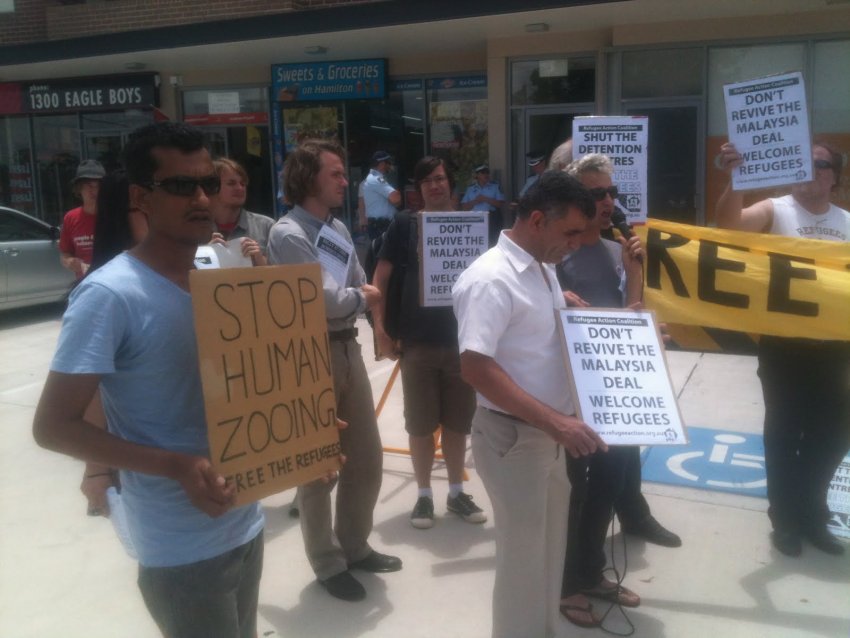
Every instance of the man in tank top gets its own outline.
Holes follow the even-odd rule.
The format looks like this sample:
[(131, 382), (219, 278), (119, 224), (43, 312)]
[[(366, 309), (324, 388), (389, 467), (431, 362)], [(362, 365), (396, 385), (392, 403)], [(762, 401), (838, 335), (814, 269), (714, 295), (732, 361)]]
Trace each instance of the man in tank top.
[[(762, 337), (759, 344), (759, 369), (765, 404), (764, 440), (770, 520), (773, 526), (772, 543), (777, 550), (788, 556), (800, 556), (804, 538), (817, 548), (832, 555), (842, 555), (845, 549), (828, 531), (829, 510), (825, 501), (830, 479), (850, 447), (850, 430), (847, 426), (850, 409), (850, 343), (819, 339), (819, 334), (809, 334), (806, 338)], [(828, 145), (816, 142), (812, 150), (814, 175), (812, 181), (794, 185), (789, 196), (764, 199), (744, 208), (743, 195), (728, 186), (715, 207), (718, 227), (809, 239), (850, 242), (850, 213), (832, 204), (830, 198), (841, 178), (842, 156)], [(728, 173), (745, 162), (733, 145), (727, 142), (721, 148), (718, 165)]]

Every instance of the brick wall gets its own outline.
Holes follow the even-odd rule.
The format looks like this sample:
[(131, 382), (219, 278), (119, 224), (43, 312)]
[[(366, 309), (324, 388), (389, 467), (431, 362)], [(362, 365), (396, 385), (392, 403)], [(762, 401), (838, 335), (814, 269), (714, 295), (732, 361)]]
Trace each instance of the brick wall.
[(47, 38), (54, 40), (91, 35), (223, 20), (235, 18), (284, 13), (292, 11), (377, 1), (373, 0), (110, 0), (105, 2), (93, 2), (65, 5), (51, 3), (46, 7), (47, 21)]
[(47, 29), (45, 8), (47, 4), (47, 0), (14, 0), (15, 10), (11, 13), (0, 13), (0, 46), (42, 41), (47, 38)]

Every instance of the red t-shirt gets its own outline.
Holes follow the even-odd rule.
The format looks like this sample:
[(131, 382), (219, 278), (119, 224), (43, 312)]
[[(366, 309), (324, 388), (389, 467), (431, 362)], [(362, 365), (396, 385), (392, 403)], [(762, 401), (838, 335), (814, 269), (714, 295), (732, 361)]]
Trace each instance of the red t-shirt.
[(82, 260), (85, 264), (90, 265), (92, 260), (94, 234), (96, 217), (83, 211), (82, 206), (69, 211), (65, 214), (59, 240), (60, 252), (69, 254)]

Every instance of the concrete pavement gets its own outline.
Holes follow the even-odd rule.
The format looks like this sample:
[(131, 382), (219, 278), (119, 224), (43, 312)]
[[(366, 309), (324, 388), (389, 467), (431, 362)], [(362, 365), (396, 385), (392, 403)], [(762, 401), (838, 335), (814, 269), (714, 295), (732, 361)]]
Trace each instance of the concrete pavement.
[[(136, 564), (123, 553), (108, 520), (85, 516), (85, 501), (79, 491), (82, 463), (38, 448), (32, 440), (30, 425), (59, 330), (59, 310), (43, 309), (0, 314), (0, 419), (3, 435), (0, 445), (0, 637), (157, 637), (135, 585)], [(621, 633), (632, 623), (638, 638), (743, 637), (850, 637), (850, 554), (836, 560), (806, 545), (801, 559), (785, 558), (770, 547), (764, 499), (645, 482), (644, 489), (657, 519), (684, 538), (681, 549), (666, 549), (627, 538), (625, 567), (622, 535), (613, 536), (618, 565), (627, 569), (625, 584), (642, 595), (643, 604), (625, 617), (613, 609), (605, 625)], [(409, 457), (387, 453), (382, 492), (376, 509), (373, 546), (402, 557), (405, 569), (395, 574), (359, 576), (370, 594), (362, 603), (346, 603), (333, 599), (317, 585), (304, 556), (297, 520), (288, 516), (293, 491), (266, 499), (266, 559), (260, 599), (260, 636), (317, 637), (336, 636), (475, 638), (489, 636), (494, 553), (493, 524), (470, 525), (445, 512), (446, 478), (444, 468), (436, 468), (434, 484), (438, 521), (432, 530), (416, 530), (407, 522), (416, 494)], [(761, 430), (761, 395), (752, 357), (669, 352), (670, 372), (680, 397), (680, 406), (687, 425), (756, 433)], [(405, 447), (399, 382), (379, 419), (385, 446)], [(361, 341), (377, 399), (393, 366), (372, 360), (369, 327), (361, 321)], [(469, 455), (469, 491), (489, 514), (489, 503)], [(602, 636), (601, 630), (584, 630), (563, 621), (558, 636)]]

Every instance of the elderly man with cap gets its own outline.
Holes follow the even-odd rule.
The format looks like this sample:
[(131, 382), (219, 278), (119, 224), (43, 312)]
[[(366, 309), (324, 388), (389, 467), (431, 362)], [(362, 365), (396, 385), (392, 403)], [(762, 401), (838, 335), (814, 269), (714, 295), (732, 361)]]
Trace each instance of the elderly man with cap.
[(392, 166), (392, 157), (385, 151), (378, 151), (373, 154), (370, 171), (363, 183), (362, 194), (365, 206), (359, 211), (361, 231), (368, 231), (370, 239), (374, 239), (386, 230), (401, 202), (401, 196), (398, 190), (388, 183), (386, 176)]
[(462, 210), (477, 210), (490, 212), (490, 243), (492, 246), (502, 229), (501, 206), (506, 202), (498, 184), (490, 181), (490, 169), (485, 163), (474, 168), (475, 182), (468, 187), (461, 201)]
[(82, 278), (91, 263), (98, 195), (101, 181), (105, 175), (104, 167), (96, 160), (85, 160), (78, 166), (73, 183), (73, 193), (82, 201), (82, 205), (67, 212), (64, 217), (59, 241), (60, 259), (63, 266), (75, 273), (78, 279)]
[(546, 169), (545, 154), (534, 151), (526, 154), (527, 162), (527, 166), (532, 169), (532, 173), (527, 179), (519, 193), (519, 197), (524, 196), (530, 187), (535, 183), (536, 183), (540, 176)]

